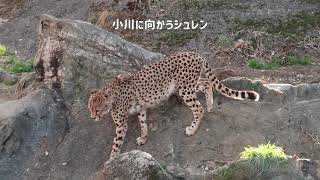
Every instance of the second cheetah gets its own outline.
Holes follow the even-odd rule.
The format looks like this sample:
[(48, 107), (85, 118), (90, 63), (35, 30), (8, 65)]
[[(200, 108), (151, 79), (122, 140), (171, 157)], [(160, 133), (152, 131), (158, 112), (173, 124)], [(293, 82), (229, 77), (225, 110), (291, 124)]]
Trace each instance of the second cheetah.
[[(225, 86), (218, 80), (209, 67), (208, 63), (205, 58), (194, 52), (179, 52), (144, 67), (142, 70), (132, 74), (120, 75), (113, 79), (113, 81), (100, 90), (92, 92), (88, 101), (88, 109), (92, 119), (99, 121), (101, 117), (105, 115), (111, 110), (111, 115), (116, 127), (116, 137), (114, 138), (110, 158), (113, 158), (120, 153), (120, 149), (125, 137), (128, 128), (127, 123), (128, 115), (137, 112), (141, 129), (141, 135), (137, 139), (137, 145), (143, 145), (147, 139), (148, 129), (146, 119), (146, 112), (147, 108), (157, 105), (162, 101), (168, 99), (170, 95), (175, 94), (180, 98), (193, 113), (193, 119), (190, 126), (186, 127), (185, 132), (186, 137), (194, 135), (199, 126), (204, 113), (202, 106), (197, 98), (196, 91), (206, 91), (207, 108), (209, 112), (212, 110), (213, 96), (212, 87), (225, 96), (237, 99), (249, 99), (258, 101), (260, 96), (257, 92), (251, 91), (240, 91), (231, 89)], [(201, 78), (202, 72), (206, 78)]]

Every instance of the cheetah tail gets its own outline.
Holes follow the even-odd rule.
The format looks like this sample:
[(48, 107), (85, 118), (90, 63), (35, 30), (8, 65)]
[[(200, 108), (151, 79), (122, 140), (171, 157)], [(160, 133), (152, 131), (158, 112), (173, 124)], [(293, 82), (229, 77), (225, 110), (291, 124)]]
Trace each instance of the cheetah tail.
[(210, 84), (212, 84), (215, 89), (225, 96), (241, 100), (246, 99), (250, 99), (255, 101), (259, 101), (260, 97), (260, 96), (257, 92), (253, 91), (240, 91), (231, 89), (222, 84), (218, 79), (212, 72), (213, 72), (206, 61), (203, 61), (203, 67), (205, 71), (205, 75), (207, 79), (208, 78), (210, 82)]
[(232, 98), (241, 100), (246, 99), (250, 99), (255, 101), (259, 101), (260, 97), (260, 96), (257, 92), (253, 91), (240, 91), (232, 89), (229, 88), (224, 85), (217, 79), (215, 75), (210, 73), (209, 79), (211, 83), (212, 83), (214, 88), (222, 94), (227, 97), (231, 97)]

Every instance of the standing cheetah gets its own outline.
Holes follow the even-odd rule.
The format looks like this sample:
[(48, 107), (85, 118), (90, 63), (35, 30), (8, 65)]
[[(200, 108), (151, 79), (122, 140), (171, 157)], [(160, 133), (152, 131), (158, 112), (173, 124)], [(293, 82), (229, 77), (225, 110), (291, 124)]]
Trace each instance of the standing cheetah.
[[(88, 109), (91, 115), (91, 118), (97, 121), (111, 110), (112, 118), (116, 126), (116, 137), (114, 138), (110, 158), (113, 158), (120, 153), (120, 149), (127, 132), (127, 123), (128, 115), (134, 113), (138, 113), (138, 117), (141, 129), (141, 135), (137, 139), (137, 144), (142, 145), (146, 142), (148, 131), (146, 120), (146, 109), (156, 105), (162, 101), (168, 99), (170, 95), (175, 93), (186, 105), (193, 112), (193, 119), (191, 125), (185, 128), (185, 135), (190, 136), (194, 135), (200, 124), (204, 111), (197, 97), (196, 92), (201, 91), (206, 92), (207, 110), (212, 111), (213, 96), (212, 92), (214, 88), (227, 97), (238, 99), (251, 99), (257, 101), (259, 100), (259, 94), (253, 91), (238, 91), (226, 87), (218, 80), (209, 67), (208, 63), (201, 55), (191, 52), (180, 52), (174, 54), (159, 61), (144, 67), (141, 71), (131, 74), (117, 76), (109, 85), (97, 91), (92, 92), (88, 101)], [(205, 74), (205, 79), (200, 78), (201, 73)]]

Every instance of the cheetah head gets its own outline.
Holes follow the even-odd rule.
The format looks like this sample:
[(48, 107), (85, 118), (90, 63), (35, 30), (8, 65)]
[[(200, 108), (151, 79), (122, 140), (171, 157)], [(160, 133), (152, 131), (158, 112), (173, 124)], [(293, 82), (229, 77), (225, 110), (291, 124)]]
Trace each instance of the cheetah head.
[(108, 91), (99, 90), (96, 90), (92, 91), (88, 101), (88, 109), (90, 113), (90, 117), (95, 121), (100, 121), (100, 118), (107, 114), (111, 110), (112, 106), (112, 98), (108, 92)]

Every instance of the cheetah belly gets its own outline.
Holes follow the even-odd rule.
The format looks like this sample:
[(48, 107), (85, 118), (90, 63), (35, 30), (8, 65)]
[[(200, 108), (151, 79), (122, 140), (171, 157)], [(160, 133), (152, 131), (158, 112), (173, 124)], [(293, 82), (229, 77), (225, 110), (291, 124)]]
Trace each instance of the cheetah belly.
[(140, 101), (140, 103), (138, 99), (137, 99), (133, 102), (132, 103), (129, 109), (129, 114), (133, 114), (139, 112), (143, 109), (151, 108), (157, 105), (162, 101), (167, 100), (171, 95), (175, 93), (176, 88), (176, 84), (174, 80), (172, 80), (166, 88), (162, 88), (164, 89), (160, 92), (162, 95), (159, 99), (153, 100), (155, 99), (152, 99), (148, 101)]

